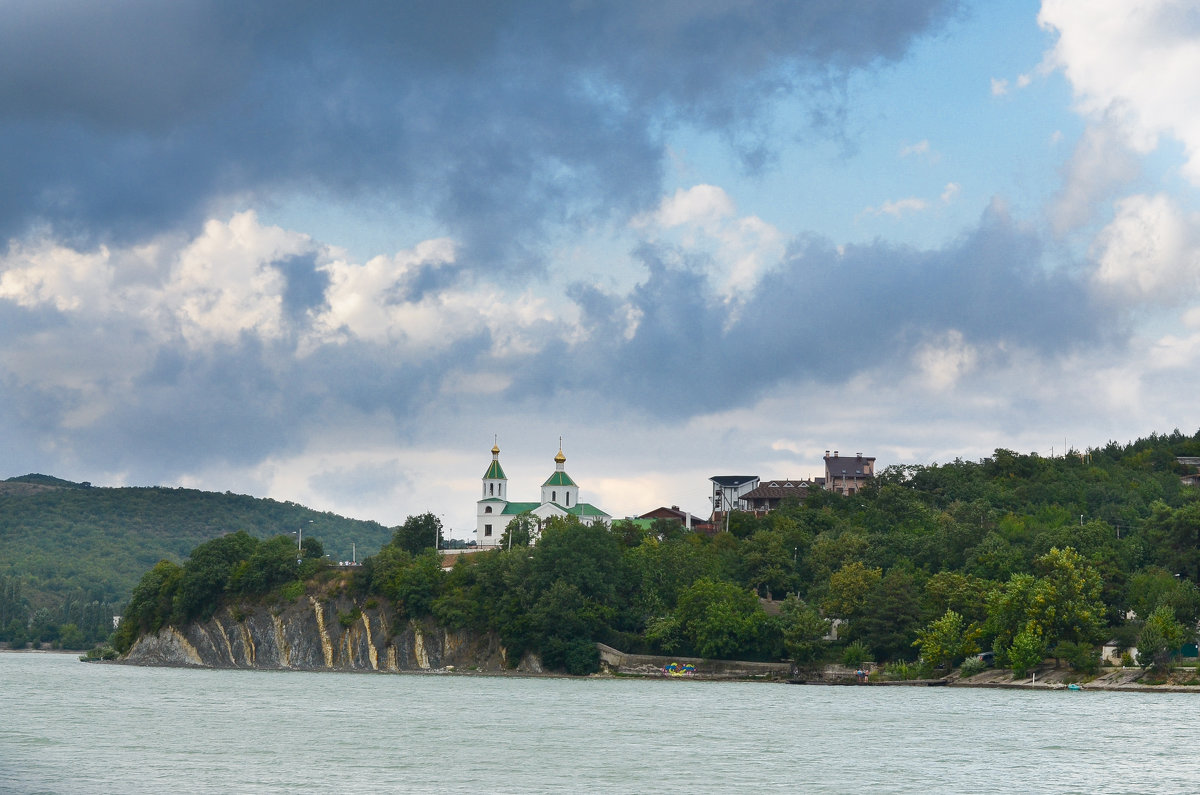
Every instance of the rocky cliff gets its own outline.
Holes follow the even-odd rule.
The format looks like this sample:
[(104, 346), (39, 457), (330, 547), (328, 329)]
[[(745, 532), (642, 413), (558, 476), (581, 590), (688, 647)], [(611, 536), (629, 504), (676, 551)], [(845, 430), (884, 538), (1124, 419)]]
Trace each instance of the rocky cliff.
[[(180, 627), (166, 627), (155, 634), (141, 637), (122, 660), (130, 664), (272, 669), (362, 671), (409, 671), (445, 669), (499, 671), (506, 669), (506, 653), (494, 634), (448, 631), (430, 622), (401, 621), (390, 607), (371, 601), (361, 606), (345, 595), (328, 598), (308, 594), (287, 605), (245, 604), (223, 607), (209, 620)], [(540, 666), (535, 658), (523, 660), (517, 670), (538, 671)]]

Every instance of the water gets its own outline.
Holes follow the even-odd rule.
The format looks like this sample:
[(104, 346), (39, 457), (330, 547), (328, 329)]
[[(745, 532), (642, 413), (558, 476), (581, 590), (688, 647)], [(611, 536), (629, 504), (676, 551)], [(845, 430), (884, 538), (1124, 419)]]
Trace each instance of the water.
[(71, 655), (0, 653), (0, 792), (351, 792), (690, 792), (768, 790), (812, 793), (1047, 792), (1161, 793), (1199, 791), (1200, 695), (928, 688), (830, 687), (678, 681), (535, 679), (494, 677), (192, 670), (81, 664)]

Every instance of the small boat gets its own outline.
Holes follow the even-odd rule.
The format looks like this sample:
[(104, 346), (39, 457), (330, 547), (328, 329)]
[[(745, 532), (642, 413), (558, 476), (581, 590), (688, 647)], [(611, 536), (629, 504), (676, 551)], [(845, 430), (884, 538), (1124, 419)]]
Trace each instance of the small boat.
[(1082, 686), (1076, 683), (1071, 683), (1067, 685), (1067, 689), (1073, 691), (1079, 691), (1083, 689)]

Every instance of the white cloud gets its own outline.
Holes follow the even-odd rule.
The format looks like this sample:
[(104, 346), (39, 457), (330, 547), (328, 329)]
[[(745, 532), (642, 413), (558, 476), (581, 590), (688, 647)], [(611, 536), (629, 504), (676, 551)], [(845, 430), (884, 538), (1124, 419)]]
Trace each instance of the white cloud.
[(1110, 113), (1131, 146), (1143, 153), (1154, 149), (1161, 135), (1169, 135), (1182, 143), (1188, 159), (1184, 171), (1193, 183), (1200, 184), (1200, 80), (1200, 37), (1196, 36), (1195, 4), (1181, 0), (1144, 0), (1135, 4), (1124, 0), (1044, 0), (1038, 22), (1060, 36), (1047, 61), (1049, 65), (1062, 69), (1072, 84), (1080, 110), (1095, 119)]
[(917, 197), (910, 197), (897, 200), (887, 200), (877, 207), (871, 206), (864, 209), (863, 214), (870, 215), (888, 215), (898, 218), (904, 214), (924, 211), (929, 206), (927, 201)]
[(943, 203), (948, 203), (954, 199), (960, 191), (961, 187), (958, 183), (950, 182), (945, 187), (941, 193), (940, 198)]
[(703, 184), (687, 189), (678, 189), (673, 196), (664, 198), (655, 212), (634, 220), (634, 226), (642, 226), (651, 223), (666, 229), (685, 225), (708, 226), (735, 215), (735, 207), (732, 200), (724, 190), (716, 186)]
[(991, 88), (991, 92), (993, 96), (1003, 96), (1007, 94), (1009, 84), (1007, 80), (1005, 79), (992, 78), (990, 82)]
[(89, 308), (93, 310), (112, 287), (113, 269), (109, 250), (104, 246), (91, 253), (79, 252), (49, 241), (43, 241), (31, 246), (13, 245), (0, 263), (0, 297), (27, 308), (49, 305), (61, 312), (76, 312)]
[(976, 366), (978, 355), (976, 349), (965, 341), (964, 337), (960, 331), (952, 329), (948, 331), (938, 339), (923, 346), (914, 353), (914, 363), (917, 368), (922, 384), (935, 391), (943, 391), (952, 387)]
[(180, 252), (164, 294), (165, 304), (177, 319), (182, 336), (195, 347), (217, 342), (232, 343), (245, 331), (267, 339), (278, 338), (282, 333), (282, 295), (286, 280), (275, 263), (311, 250), (313, 245), (306, 235), (260, 225), (254, 211), (235, 214), (227, 224), (213, 219), (206, 223), (202, 234)]
[(1110, 120), (1099, 119), (1085, 130), (1064, 170), (1062, 187), (1049, 205), (1049, 215), (1054, 232), (1061, 235), (1083, 226), (1092, 221), (1100, 202), (1110, 197), (1114, 191), (1135, 179), (1140, 173), (1140, 165), (1127, 146), (1124, 137)]
[(1094, 251), (1098, 264), (1094, 279), (1101, 288), (1133, 301), (1147, 301), (1171, 304), (1186, 300), (1196, 294), (1200, 278), (1200, 243), (1197, 239), (1197, 221), (1183, 212), (1171, 198), (1160, 194), (1155, 196), (1137, 195), (1128, 197), (1118, 202), (1116, 216), (1097, 238)]
[(662, 233), (672, 233), (675, 241), (686, 250), (710, 254), (710, 280), (726, 301), (734, 301), (737, 296), (753, 288), (762, 273), (780, 260), (785, 250), (784, 236), (777, 228), (755, 216), (738, 216), (735, 203), (721, 187), (710, 185), (698, 185), (691, 188), (677, 190), (674, 195), (663, 199), (656, 211), (635, 218), (630, 226), (653, 238)]

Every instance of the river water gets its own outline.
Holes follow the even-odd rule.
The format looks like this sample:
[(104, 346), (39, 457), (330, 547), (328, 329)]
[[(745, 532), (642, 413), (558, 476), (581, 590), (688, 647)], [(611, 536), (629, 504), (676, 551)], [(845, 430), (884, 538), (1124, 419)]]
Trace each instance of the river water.
[(0, 655), (0, 792), (180, 792), (705, 792), (766, 790), (811, 793), (1048, 792), (1156, 793), (1200, 791), (1200, 695), (886, 687), (831, 687), (668, 680), (514, 678), (506, 677), (194, 670), (79, 663), (71, 654), (4, 653)]

